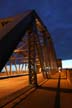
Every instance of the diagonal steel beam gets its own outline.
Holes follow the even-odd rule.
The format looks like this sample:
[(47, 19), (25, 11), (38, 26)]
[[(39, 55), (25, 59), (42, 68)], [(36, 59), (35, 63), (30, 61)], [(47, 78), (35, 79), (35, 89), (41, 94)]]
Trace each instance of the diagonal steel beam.
[(32, 17), (31, 13), (33, 11), (28, 12), (21, 16), (16, 20), (10, 24), (7, 24), (0, 32), (0, 72), (1, 70), (4, 66), (8, 60), (11, 55), (13, 51), (16, 47), (17, 45), (20, 41), (24, 35), (24, 33), (25, 33), (27, 29), (30, 25), (32, 21)]

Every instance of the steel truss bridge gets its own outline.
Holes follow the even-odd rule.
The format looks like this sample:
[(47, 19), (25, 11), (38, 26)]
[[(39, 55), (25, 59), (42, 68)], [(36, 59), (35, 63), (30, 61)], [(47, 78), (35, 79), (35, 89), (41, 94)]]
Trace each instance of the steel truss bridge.
[[(37, 86), (37, 72), (38, 74), (40, 67), (44, 78), (48, 78), (48, 74), (53, 74), (57, 72), (58, 72), (57, 59), (53, 43), (51, 36), (46, 27), (43, 23), (39, 16), (38, 15), (35, 11), (36, 10), (30, 10), (32, 11), (27, 11), (14, 17), (4, 18), (6, 19), (0, 19), (0, 75), (2, 72), (3, 67), (5, 68), (5, 72), (10, 75), (12, 74), (12, 65), (14, 65), (17, 73), (23, 71), (23, 68), (24, 64), (28, 64), (29, 78), (29, 83), (33, 85)], [(10, 69), (9, 73), (8, 72), (7, 65), (11, 66), (10, 67)], [(19, 64), (19, 70), (17, 70), (17, 64)], [(22, 65), (20, 69), (20, 64)]]

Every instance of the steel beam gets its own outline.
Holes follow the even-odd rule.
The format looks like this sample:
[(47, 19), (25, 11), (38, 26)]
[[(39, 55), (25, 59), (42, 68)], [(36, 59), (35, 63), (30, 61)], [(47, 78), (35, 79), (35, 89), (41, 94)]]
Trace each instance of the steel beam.
[(29, 53), (29, 59), (28, 57), (29, 61), (28, 65), (29, 69), (29, 82), (32, 86), (33, 85), (37, 86), (37, 81), (36, 68), (36, 58), (35, 45), (35, 41), (34, 34), (30, 29), (30, 32), (28, 32), (29, 38), (28, 39)]
[(46, 46), (46, 49), (48, 53), (47, 57), (48, 55), (49, 67), (50, 65), (50, 70), (52, 73), (52, 74), (56, 72), (57, 72), (57, 60), (55, 51), (52, 39), (48, 31), (43, 31), (43, 35)]
[(20, 18), (15, 20), (15, 21), (11, 23), (6, 25), (1, 31), (0, 29), (0, 73), (2, 69), (6, 63), (9, 59), (9, 58), (13, 52), (13, 51), (21, 40), (24, 35), (24, 33), (25, 33), (27, 29), (30, 25), (32, 21), (32, 16), (31, 12), (33, 11), (31, 11), (27, 13), (22, 15), (23, 16), (18, 17)]
[(43, 48), (40, 42), (40, 41), (37, 28), (36, 24), (36, 20), (34, 19), (32, 20), (34, 20), (32, 24), (33, 24), (33, 29), (35, 41), (37, 53), (39, 59), (42, 72), (44, 78), (46, 78), (44, 65), (44, 59), (43, 52)]

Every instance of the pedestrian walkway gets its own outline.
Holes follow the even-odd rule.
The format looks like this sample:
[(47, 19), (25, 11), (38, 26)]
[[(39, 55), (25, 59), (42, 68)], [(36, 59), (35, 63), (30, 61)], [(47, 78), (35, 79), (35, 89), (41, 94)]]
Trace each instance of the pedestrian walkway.
[(68, 80), (66, 74), (67, 76), (67, 74), (63, 72), (59, 73), (54, 74), (56, 75), (52, 75), (50, 79), (46, 80), (39, 86), (37, 87), (39, 88), (33, 88), (29, 91), (21, 96), (17, 99), (11, 103), (10, 103), (3, 107), (4, 108), (72, 108), (72, 100), (71, 102), (72, 96), (72, 92), (71, 83), (69, 79)]
[(43, 84), (39, 87), (37, 87), (39, 88), (33, 91), (35, 92), (33, 92), (27, 97), (23, 100), (18, 103), (13, 107), (18, 108), (72, 108), (72, 100), (71, 102), (72, 96), (72, 91), (69, 80), (67, 79), (66, 78), (66, 73), (62, 73), (62, 72), (60, 73), (56, 73), (58, 74), (54, 75), (54, 78), (50, 79), (49, 79)]

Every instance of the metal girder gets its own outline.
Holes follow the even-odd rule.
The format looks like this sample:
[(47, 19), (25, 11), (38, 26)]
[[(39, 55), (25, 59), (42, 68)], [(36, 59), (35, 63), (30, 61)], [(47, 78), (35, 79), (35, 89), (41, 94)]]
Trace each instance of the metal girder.
[(29, 83), (33, 85), (37, 86), (37, 81), (36, 68), (36, 58), (35, 45), (35, 41), (34, 34), (31, 30), (30, 32), (28, 32), (29, 37), (28, 40), (29, 45), (28, 43), (29, 49), (29, 56), (28, 60), (29, 58), (29, 64), (28, 62), (29, 67), (28, 65), (29, 69)]
[(34, 33), (35, 39), (36, 48), (38, 56), (39, 59), (42, 72), (44, 78), (46, 78), (45, 74), (44, 71), (45, 73), (44, 69), (45, 71), (44, 66), (44, 62), (43, 49), (40, 43), (40, 41), (37, 33), (38, 32)]
[(42, 31), (42, 34), (44, 46), (43, 45), (44, 53), (44, 57), (45, 65), (46, 67), (50, 67), (50, 61), (48, 49), (48, 41), (47, 43), (48, 38), (45, 33), (45, 31)]
[[(35, 11), (31, 11), (29, 12), (24, 15), (25, 14), (18, 16), (20, 17), (15, 18), (12, 24), (5, 24), (5, 25), (2, 29), (2, 31), (0, 31), (0, 36), (1, 34), (0, 39), (0, 71), (9, 59), (9, 58), (13, 52), (14, 50), (15, 50), (15, 51), (14, 53), (18, 53), (23, 55), (24, 57), (24, 53), (25, 54), (27, 58), (25, 61), (25, 59), (22, 61), (18, 63), (21, 63), (28, 62), (29, 64), (29, 83), (34, 85), (37, 86), (37, 82), (36, 69), (36, 58), (37, 56), (38, 56), (42, 71), (43, 75), (43, 76), (47, 78), (47, 73), (45, 71), (44, 62), (46, 66), (46, 67), (50, 67), (50, 71), (55, 69), (55, 71), (57, 67), (56, 62), (56, 58), (55, 51), (54, 49), (52, 40), (49, 33), (48, 33), (46, 28), (38, 16)], [(21, 46), (20, 48), (20, 44), (18, 47), (19, 49), (16, 50), (14, 49), (16, 49), (19, 42), (22, 41), (22, 37), (24, 39), (23, 37), (25, 37), (24, 35), (27, 31), (28, 30), (29, 30), (28, 35), (29, 33), (28, 40), (28, 44), (25, 45), (28, 46), (29, 46), (29, 54), (28, 56), (28, 52), (24, 50), (21, 50), (26, 48), (28, 47)], [(44, 42), (42, 47), (41, 43), (37, 30), (44, 31), (43, 34), (43, 40)], [(20, 61), (22, 59), (18, 58), (16, 59)], [(37, 55), (36, 57), (36, 51), (37, 49)], [(17, 58), (15, 58), (12, 58), (13, 60)], [(27, 37), (26, 40), (27, 42)], [(22, 68), (23, 70), (23, 65)], [(44, 49), (43, 47), (44, 45)]]
[(33, 29), (35, 38), (35, 42), (38, 56), (40, 63), (42, 73), (44, 78), (48, 78), (46, 72), (45, 72), (44, 59), (43, 51), (43, 47), (40, 42), (39, 36), (37, 28), (36, 20), (34, 18)]
[(8, 60), (11, 55), (13, 51), (16, 47), (24, 35), (24, 34), (29, 26), (30, 26), (31, 21), (32, 23), (32, 18), (31, 11), (19, 17), (19, 19), (18, 19), (13, 22), (11, 23), (13, 24), (7, 24), (0, 32), (0, 73), (1, 71), (1, 70), (4, 66)]
[(50, 70), (52, 73), (52, 74), (56, 72), (57, 72), (57, 60), (55, 51), (54, 47), (51, 36), (50, 35), (48, 31), (43, 31), (43, 36), (45, 43), (44, 41), (47, 53), (45, 54), (49, 54), (47, 56), (48, 60), (47, 58), (49, 64), (47, 65), (50, 66)]

